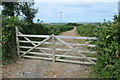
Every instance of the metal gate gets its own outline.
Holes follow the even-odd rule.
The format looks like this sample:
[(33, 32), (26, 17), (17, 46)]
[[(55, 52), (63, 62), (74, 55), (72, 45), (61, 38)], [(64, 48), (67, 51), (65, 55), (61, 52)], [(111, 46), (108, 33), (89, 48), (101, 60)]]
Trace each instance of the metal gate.
[[(56, 61), (67, 62), (73, 63), (88, 64), (95, 64), (95, 61), (98, 59), (94, 57), (88, 57), (84, 54), (96, 54), (96, 52), (87, 50), (88, 51), (84, 50), (79, 50), (79, 47), (83, 46), (90, 47), (96, 47), (96, 45), (93, 45), (89, 43), (93, 40), (95, 40), (98, 38), (94, 37), (83, 37), (67, 36), (57, 36), (53, 34), (51, 35), (29, 35), (23, 34), (20, 32), (19, 31), (17, 27), (16, 28), (16, 36), (17, 48), (17, 52), (19, 57), (30, 58), (40, 59), (51, 60), (54, 62)], [(72, 43), (68, 43), (61, 39), (69, 39), (88, 40), (88, 41), (83, 44)], [(63, 49), (55, 47), (58, 45), (62, 45), (60, 47), (66, 46), (69, 49)], [(38, 39), (36, 42), (33, 38), (38, 38)], [(38, 40), (40, 39), (43, 38), (42, 42), (41, 40)], [(50, 44), (51, 46), (51, 47), (49, 46)]]

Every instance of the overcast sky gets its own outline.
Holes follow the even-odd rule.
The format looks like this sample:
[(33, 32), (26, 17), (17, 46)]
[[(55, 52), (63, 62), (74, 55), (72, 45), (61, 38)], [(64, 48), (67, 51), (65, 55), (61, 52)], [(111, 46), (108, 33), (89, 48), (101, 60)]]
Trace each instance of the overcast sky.
[(103, 22), (103, 19), (107, 19), (105, 20), (110, 21), (112, 20), (114, 15), (118, 13), (118, 4), (117, 0), (115, 2), (111, 2), (114, 0), (111, 1), (111, 0), (108, 1), (104, 0), (104, 2), (94, 2), (94, 0), (90, 2), (88, 2), (85, 0), (83, 1), (85, 2), (83, 2), (79, 0), (66, 0), (62, 1), (64, 0), (59, 0), (59, 2), (55, 0), (42, 0), (40, 1), (36, 0), (35, 3), (34, 9), (35, 8), (39, 8), (39, 10), (35, 17), (34, 22), (37, 22), (37, 19), (43, 20), (43, 22), (47, 23), (60, 22), (60, 12), (63, 12), (62, 21), (63, 22)]

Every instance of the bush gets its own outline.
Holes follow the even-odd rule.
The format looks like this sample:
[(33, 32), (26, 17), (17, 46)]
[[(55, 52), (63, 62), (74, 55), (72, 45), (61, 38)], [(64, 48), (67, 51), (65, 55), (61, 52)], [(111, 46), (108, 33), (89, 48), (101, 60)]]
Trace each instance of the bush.
[(77, 26), (77, 31), (79, 35), (80, 33), (80, 36), (83, 36), (88, 37), (86, 36), (90, 37), (94, 37), (95, 35), (95, 31), (96, 33), (98, 31), (98, 27), (96, 25), (90, 24), (85, 25)]
[(3, 20), (2, 24), (3, 28), (2, 26), (2, 56), (3, 64), (8, 63), (12, 62), (10, 61), (14, 61), (17, 59), (16, 55), (17, 57), (16, 47), (15, 32), (15, 26), (17, 26), (18, 22), (17, 24), (18, 20), (18, 19), (14, 17), (8, 18), (10, 17), (3, 17), (2, 20), (3, 18), (2, 22)]
[(53, 34), (57, 35), (61, 33), (62, 32), (67, 31), (73, 29), (73, 27), (69, 26), (57, 25), (53, 25), (49, 26), (45, 26), (49, 29), (49, 33), (47, 34), (51, 34), (49, 35)]
[(120, 79), (120, 55), (119, 50), (120, 46), (119, 44), (120, 40), (119, 42), (120, 34), (119, 36), (120, 32), (120, 23), (116, 22), (112, 23), (113, 24), (109, 23), (105, 23), (109, 26), (105, 27), (104, 28), (104, 23), (103, 26), (99, 28), (99, 30), (96, 34), (96, 36), (98, 39), (96, 43), (95, 44), (99, 46), (97, 49), (96, 49), (99, 55), (96, 65), (94, 67), (93, 71), (95, 71), (97, 77), (110, 78), (115, 78)]
[(74, 23), (68, 23), (67, 26), (79, 26), (84, 24)]
[(70, 26), (56, 25), (48, 25), (44, 26), (46, 25), (43, 26), (42, 24), (29, 24), (27, 25), (23, 25), (19, 27), (19, 29), (22, 33), (27, 34), (31, 34), (35, 35), (33, 34), (40, 35), (49, 35), (53, 34), (57, 35), (61, 33), (62, 32), (67, 31), (72, 29), (74, 28)]
[(80, 26), (77, 27), (77, 30), (80, 35), (81, 36), (96, 37), (99, 39), (93, 43), (96, 44), (94, 45), (98, 45), (99, 46), (95, 49), (98, 54), (98, 57), (96, 65), (92, 67), (93, 74), (94, 72), (96, 76), (96, 77), (101, 78), (115, 78), (120, 79), (120, 67), (119, 69), (120, 65), (120, 39), (119, 41), (120, 37), (120, 16), (115, 16), (114, 22), (111, 23), (111, 22), (104, 23), (100, 25), (101, 24), (97, 25), (100, 27), (96, 27), (96, 25), (91, 24)]

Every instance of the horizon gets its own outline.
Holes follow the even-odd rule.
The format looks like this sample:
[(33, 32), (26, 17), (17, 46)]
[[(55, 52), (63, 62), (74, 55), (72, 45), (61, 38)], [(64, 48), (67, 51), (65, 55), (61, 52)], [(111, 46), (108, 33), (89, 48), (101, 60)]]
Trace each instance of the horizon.
[[(57, 22), (41, 22), (44, 23), (56, 23), (60, 24), (73, 23), (105, 23), (103, 22), (61, 22), (63, 23)], [(39, 23), (41, 23), (40, 21)], [(37, 22), (36, 21), (36, 23), (37, 23)]]

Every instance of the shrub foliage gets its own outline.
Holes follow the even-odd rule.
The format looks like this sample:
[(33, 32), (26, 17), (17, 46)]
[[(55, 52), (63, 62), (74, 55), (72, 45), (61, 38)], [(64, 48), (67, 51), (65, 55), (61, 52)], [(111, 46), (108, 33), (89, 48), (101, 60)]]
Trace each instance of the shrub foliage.
[(15, 60), (17, 58), (16, 55), (17, 57), (16, 52), (16, 47), (15, 32), (15, 28), (17, 20), (17, 18), (11, 17), (12, 18), (6, 17), (1, 18), (3, 19), (2, 22), (3, 20), (2, 24), (3, 28), (2, 26), (2, 58), (3, 64), (6, 62), (10, 63), (13, 59)]
[(79, 36), (86, 36), (91, 37), (95, 36), (94, 32), (95, 34), (98, 30), (98, 26), (97, 28), (96, 25), (90, 24), (86, 24), (88, 25), (82, 25), (77, 27), (77, 33), (81, 35)]
[(94, 44), (98, 45), (98, 47), (94, 50), (96, 50), (99, 56), (98, 55), (98, 59), (97, 62), (95, 66), (93, 66), (93, 70), (96, 75), (96, 77), (107, 78), (115, 78), (120, 79), (120, 67), (119, 69), (120, 65), (120, 44), (119, 46), (120, 40), (119, 41), (120, 37), (120, 22), (119, 20), (120, 16), (115, 16), (114, 21), (115, 22), (110, 22), (104, 23), (100, 25), (99, 26), (99, 27), (94, 26), (96, 25), (90, 25), (90, 24), (77, 27), (77, 29), (78, 33), (82, 36), (97, 37), (98, 39)]

